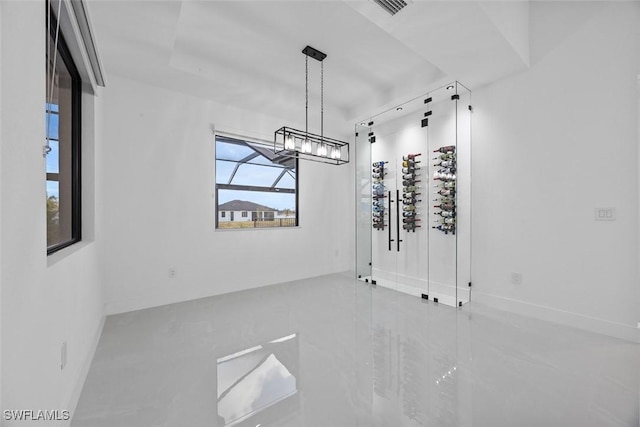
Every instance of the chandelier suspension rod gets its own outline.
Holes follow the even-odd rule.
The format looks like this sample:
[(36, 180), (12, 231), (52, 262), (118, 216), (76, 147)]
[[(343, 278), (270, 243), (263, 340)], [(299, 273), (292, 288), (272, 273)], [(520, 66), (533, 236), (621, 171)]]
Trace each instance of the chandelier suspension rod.
[(305, 133), (308, 134), (308, 105), (309, 101), (308, 90), (308, 55), (305, 55)]
[(324, 135), (323, 130), (324, 120), (323, 115), (324, 117), (323, 102), (323, 93), (324, 93), (323, 89), (324, 85), (323, 80), (323, 62), (321, 62), (321, 131), (320, 136), (321, 134), (321, 139), (322, 141)]

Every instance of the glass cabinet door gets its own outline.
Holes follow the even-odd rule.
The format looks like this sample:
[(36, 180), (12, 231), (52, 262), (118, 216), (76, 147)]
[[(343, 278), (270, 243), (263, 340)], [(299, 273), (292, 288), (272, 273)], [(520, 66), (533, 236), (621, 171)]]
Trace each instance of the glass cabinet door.
[(433, 92), (428, 99), (428, 125), (430, 160), (430, 210), (431, 232), (429, 240), (429, 291), (430, 299), (452, 306), (460, 306), (470, 301), (470, 242), (471, 230), (470, 113), (470, 92), (457, 81)]
[(431, 230), (429, 241), (429, 299), (450, 305), (456, 305), (456, 292), (457, 272), (456, 263), (458, 223), (457, 210), (457, 160), (455, 106), (455, 101), (450, 98), (455, 93), (453, 89), (442, 88), (429, 95), (431, 101), (426, 104), (428, 109), (429, 161), (429, 173), (431, 185), (429, 187), (429, 223)]
[(428, 180), (426, 164), (427, 134), (412, 114), (407, 115), (395, 110), (391, 115), (399, 116), (380, 124), (375, 128), (376, 142), (371, 150), (384, 152), (389, 162), (391, 173), (388, 180), (388, 185), (393, 202), (390, 203), (389, 222), (392, 232), (392, 243), (390, 252), (395, 255), (395, 288), (399, 291), (418, 296), (424, 295), (428, 282), (428, 266), (426, 262), (428, 258), (428, 228), (425, 223), (425, 214), (428, 207), (427, 189)]
[(356, 203), (355, 209), (356, 215), (356, 277), (363, 280), (371, 280), (372, 256), (372, 188), (371, 163), (371, 146), (368, 140), (368, 135), (370, 128), (366, 126), (356, 125), (355, 133), (356, 181), (355, 197)]
[(456, 195), (457, 213), (457, 222), (456, 245), (457, 275), (456, 288), (458, 305), (469, 303), (471, 296), (471, 188), (472, 184), (471, 173), (471, 117), (472, 113), (471, 92), (457, 81), (455, 90), (458, 98), (455, 103), (456, 113), (457, 176), (457, 191)]
[(378, 126), (371, 129), (370, 143), (373, 162), (371, 172), (373, 180), (372, 189), (373, 195), (373, 215), (378, 221), (372, 235), (372, 277), (377, 285), (397, 289), (398, 277), (398, 254), (402, 243), (399, 237), (399, 225), (397, 220), (399, 215), (398, 192), (396, 184), (400, 172), (395, 156), (395, 144), (397, 136), (395, 130)]

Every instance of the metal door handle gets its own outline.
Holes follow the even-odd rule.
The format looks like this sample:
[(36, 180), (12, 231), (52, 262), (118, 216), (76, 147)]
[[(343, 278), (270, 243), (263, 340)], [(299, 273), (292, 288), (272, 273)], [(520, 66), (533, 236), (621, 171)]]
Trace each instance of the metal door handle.
[(400, 238), (400, 219), (399, 221), (400, 215), (400, 196), (399, 189), (396, 189), (396, 201), (397, 199), (396, 208), (396, 219), (397, 241), (397, 252), (401, 251), (400, 250), (400, 242), (403, 242)]
[[(394, 241), (395, 240), (391, 238), (391, 232), (392, 234), (391, 227), (391, 218), (389, 218), (388, 237), (388, 249), (389, 251), (393, 250), (391, 248), (392, 244), (390, 243)], [(388, 194), (389, 200), (389, 204), (393, 203), (393, 200), (391, 200), (391, 191), (389, 191)], [(389, 205), (389, 216), (391, 216), (391, 208)]]

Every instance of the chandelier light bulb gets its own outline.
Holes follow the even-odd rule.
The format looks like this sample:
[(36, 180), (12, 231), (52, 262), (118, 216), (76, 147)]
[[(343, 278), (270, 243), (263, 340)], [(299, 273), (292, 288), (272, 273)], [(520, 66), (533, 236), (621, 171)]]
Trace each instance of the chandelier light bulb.
[(311, 153), (312, 151), (311, 142), (307, 139), (305, 139), (302, 144), (302, 150), (300, 150), (304, 153)]
[(284, 146), (285, 150), (293, 150), (295, 149), (295, 145), (294, 138), (291, 136), (289, 136), (285, 138), (285, 141)]

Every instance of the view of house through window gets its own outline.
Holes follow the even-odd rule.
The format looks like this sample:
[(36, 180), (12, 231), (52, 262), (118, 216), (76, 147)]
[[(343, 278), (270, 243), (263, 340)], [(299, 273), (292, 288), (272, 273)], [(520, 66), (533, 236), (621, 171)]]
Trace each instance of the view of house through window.
[(274, 154), (270, 146), (262, 143), (216, 135), (216, 227), (221, 229), (238, 228), (290, 227), (298, 225), (297, 186), (297, 160)]
[(46, 183), (47, 197), (46, 201), (47, 223), (47, 252), (51, 253), (80, 240), (80, 166), (79, 162), (80, 106), (80, 78), (61, 36), (57, 37), (58, 45), (55, 44), (56, 36), (49, 33), (47, 45), (48, 49), (46, 58), (47, 72), (45, 114), (48, 151), (46, 158)]

